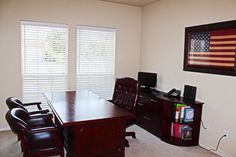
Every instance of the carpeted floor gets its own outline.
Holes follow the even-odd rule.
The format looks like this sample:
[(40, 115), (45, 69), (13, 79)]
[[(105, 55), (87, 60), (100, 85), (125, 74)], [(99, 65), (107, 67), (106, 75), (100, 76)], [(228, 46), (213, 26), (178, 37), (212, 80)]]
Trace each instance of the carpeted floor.
[[(219, 156), (197, 146), (193, 147), (179, 147), (168, 144), (162, 141), (148, 132), (141, 128), (135, 125), (131, 127), (128, 129), (136, 132), (137, 139), (128, 138), (130, 146), (129, 148), (126, 148), (125, 156), (128, 157), (219, 157)], [(22, 154), (20, 150), (19, 143), (16, 137), (13, 133), (9, 131), (4, 131), (6, 132), (0, 132), (0, 157), (22, 157)]]

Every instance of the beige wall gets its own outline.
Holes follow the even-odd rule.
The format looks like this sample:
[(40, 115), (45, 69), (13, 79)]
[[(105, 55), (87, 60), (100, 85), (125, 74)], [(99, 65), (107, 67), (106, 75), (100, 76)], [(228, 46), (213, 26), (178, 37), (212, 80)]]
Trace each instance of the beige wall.
[[(143, 8), (142, 23), (141, 25), (141, 8), (133, 7), (122, 5), (117, 5), (112, 3), (98, 2), (91, 0), (4, 0), (0, 0), (0, 74), (0, 131), (7, 127), (4, 116), (7, 110), (6, 106), (4, 102), (6, 97), (11, 96), (21, 96), (21, 89), (20, 38), (20, 20), (28, 20), (46, 22), (64, 23), (69, 25), (69, 58), (70, 62), (69, 71), (71, 74), (69, 84), (69, 89), (75, 89), (75, 77), (76, 35), (76, 24), (117, 28), (116, 71), (117, 76), (130, 76), (135, 77), (139, 68), (139, 60), (141, 70), (158, 72), (158, 89), (166, 91), (174, 87), (182, 90), (185, 83), (198, 86), (197, 99), (205, 102), (202, 118), (208, 130), (201, 129), (200, 144), (206, 148), (215, 148), (218, 140), (225, 130), (229, 131), (229, 139), (223, 139), (220, 145), (218, 153), (231, 156), (236, 156), (236, 127), (234, 124), (234, 118), (236, 107), (234, 101), (236, 85), (236, 77), (209, 74), (186, 72), (182, 70), (183, 65), (184, 27), (189, 26), (236, 19), (236, 0), (202, 0), (198, 1), (190, 0), (183, 0), (179, 1), (169, 0), (161, 0)], [(140, 44), (140, 33), (142, 25), (141, 56), (139, 58)]]
[(21, 69), (20, 46), (20, 20), (25, 20), (46, 22), (68, 24), (69, 26), (69, 71), (70, 73), (69, 88), (71, 90), (75, 89), (75, 68), (76, 46), (76, 25), (87, 25), (116, 28), (117, 31), (116, 63), (116, 76), (128, 76), (135, 77), (139, 68), (140, 39), (141, 25), (141, 9), (137, 7), (134, 7), (90, 0), (0, 0), (0, 74), (1, 72), (0, 81), (0, 130), (6, 129), (7, 125), (4, 117), (7, 110), (5, 99), (9, 96), (16, 96), (21, 97)]
[(164, 91), (168, 91), (172, 88), (178, 88), (183, 90), (184, 84), (197, 85), (197, 99), (201, 101), (205, 102), (203, 112), (202, 119), (208, 130), (201, 129), (200, 144), (206, 148), (215, 148), (219, 139), (223, 134), (225, 130), (229, 131), (229, 138), (221, 141), (218, 153), (225, 156), (236, 156), (236, 151), (235, 147), (236, 143), (236, 129), (235, 120), (236, 106), (235, 101), (236, 77), (228, 76), (223, 76), (212, 74), (208, 74), (192, 72), (187, 72), (183, 71), (184, 39), (184, 27), (205, 24), (236, 19), (236, 0), (202, 0), (198, 1), (194, 0), (162, 0), (143, 8), (142, 20), (141, 51), (141, 59), (140, 64), (141, 70), (157, 72), (158, 74), (158, 88)]

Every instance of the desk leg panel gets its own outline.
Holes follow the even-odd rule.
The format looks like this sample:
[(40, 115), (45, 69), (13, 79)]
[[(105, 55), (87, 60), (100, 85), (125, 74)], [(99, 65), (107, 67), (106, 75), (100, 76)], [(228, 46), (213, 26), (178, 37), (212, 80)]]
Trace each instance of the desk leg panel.
[(64, 144), (67, 151), (67, 156), (74, 157), (124, 157), (124, 153), (125, 129), (126, 125), (124, 120), (109, 120), (102, 122), (96, 122), (89, 124), (78, 125), (73, 127), (64, 128), (63, 130), (64, 140), (65, 144)]

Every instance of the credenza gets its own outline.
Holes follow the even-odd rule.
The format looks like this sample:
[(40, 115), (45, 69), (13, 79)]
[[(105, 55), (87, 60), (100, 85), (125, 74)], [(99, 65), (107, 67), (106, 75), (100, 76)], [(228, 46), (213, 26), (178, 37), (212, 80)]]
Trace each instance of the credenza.
[[(203, 103), (198, 101), (190, 102), (185, 102), (182, 97), (178, 98), (166, 97), (164, 92), (159, 92), (155, 95), (150, 92), (144, 92), (140, 91), (139, 98), (136, 108), (136, 115), (137, 125), (143, 128), (159, 138), (164, 141), (171, 144), (181, 146), (193, 146), (198, 145), (199, 139), (200, 128)], [(194, 116), (193, 121), (189, 122), (180, 121), (176, 121), (176, 104), (184, 104), (194, 109)], [(173, 136), (173, 131), (177, 131), (177, 128), (173, 128), (173, 126), (187, 126), (192, 129), (190, 133), (191, 133), (191, 139), (186, 140), (180, 137)]]

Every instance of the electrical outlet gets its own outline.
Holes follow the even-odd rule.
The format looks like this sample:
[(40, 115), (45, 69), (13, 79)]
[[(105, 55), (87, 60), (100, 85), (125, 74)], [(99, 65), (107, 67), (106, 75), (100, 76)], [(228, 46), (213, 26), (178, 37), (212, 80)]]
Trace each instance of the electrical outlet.
[(229, 132), (225, 130), (224, 132), (225, 138), (228, 138), (229, 136)]

